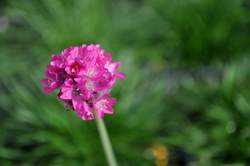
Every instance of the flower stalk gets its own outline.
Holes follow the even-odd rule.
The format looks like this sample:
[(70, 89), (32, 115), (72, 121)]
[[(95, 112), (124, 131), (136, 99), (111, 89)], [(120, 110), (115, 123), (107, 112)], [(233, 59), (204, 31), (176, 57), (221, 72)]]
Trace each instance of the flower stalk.
[(113, 151), (109, 136), (104, 122), (103, 119), (97, 118), (96, 117), (96, 121), (97, 127), (100, 137), (104, 151), (107, 161), (109, 166), (116, 166), (118, 165)]

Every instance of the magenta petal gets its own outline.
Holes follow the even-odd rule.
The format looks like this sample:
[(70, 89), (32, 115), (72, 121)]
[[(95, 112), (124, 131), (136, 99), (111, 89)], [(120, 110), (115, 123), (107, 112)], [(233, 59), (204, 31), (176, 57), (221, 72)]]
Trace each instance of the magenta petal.
[(67, 99), (72, 99), (72, 88), (70, 88), (62, 87), (61, 91), (61, 95), (59, 97), (60, 99), (69, 100)]
[(58, 88), (62, 85), (64, 80), (65, 80), (65, 74), (63, 70), (64, 69), (61, 69), (57, 67), (50, 65), (48, 65), (46, 72), (46, 74), (45, 72), (47, 78), (41, 81), (43, 88), (44, 92), (48, 94), (49, 93)]
[(48, 79), (45, 79), (41, 81), (41, 82), (43, 89), (44, 93), (48, 94), (52, 92), (54, 89), (50, 87)]
[(94, 117), (93, 113), (89, 112), (84, 112), (84, 115), (82, 117), (83, 120), (89, 121), (94, 119)]
[(117, 74), (116, 72), (116, 77), (123, 80), (126, 79), (126, 74), (122, 73), (123, 72), (118, 72)]
[(120, 62), (112, 62), (114, 63), (110, 63), (108, 66), (108, 70), (112, 73), (116, 73), (114, 72), (120, 68)]
[(97, 91), (106, 90), (104, 89), (109, 89), (113, 86), (114, 82), (115, 81), (114, 76), (110, 75), (112, 74), (107, 71), (106, 71), (104, 72), (103, 73), (103, 74), (97, 78), (96, 78), (93, 80), (94, 82), (95, 88)]
[(65, 71), (70, 75), (75, 76), (79, 76), (82, 72), (82, 71), (84, 68), (82, 64), (78, 61), (71, 61), (73, 62), (68, 63), (66, 67), (65, 66)]
[(45, 79), (41, 81), (43, 88), (44, 93), (48, 94), (52, 92), (53, 91), (58, 88), (58, 83), (49, 79)]
[(84, 102), (83, 101), (73, 100), (72, 99), (73, 107), (74, 109), (79, 111), (82, 110), (83, 110), (83, 104)]
[(95, 89), (94, 90), (94, 85), (90, 79), (86, 77), (82, 76), (84, 77), (75, 78), (74, 80), (76, 81), (77, 85), (77, 86), (80, 90), (82, 94), (84, 99), (86, 99), (90, 98)]
[(79, 54), (78, 55), (79, 51), (79, 48), (77, 47), (73, 47), (70, 53), (73, 58), (77, 57)]
[(64, 85), (68, 87), (72, 87), (74, 85), (74, 81), (70, 78), (68, 79), (64, 82)]
[(94, 105), (95, 110), (96, 108), (97, 114), (98, 115), (100, 116), (98, 117), (102, 117), (104, 113), (105, 114), (113, 114), (114, 110), (113, 112), (113, 105), (116, 104), (116, 100), (113, 98), (109, 98), (109, 94), (108, 96), (107, 94), (103, 96), (98, 99), (98, 100)]
[(62, 68), (66, 67), (65, 66), (65, 59), (61, 56), (57, 55), (53, 55), (51, 59), (51, 63), (50, 64), (55, 67)]
[(67, 100), (72, 99), (72, 95), (74, 86), (74, 83), (72, 79), (68, 79), (68, 81), (67, 79), (63, 85), (62, 85), (59, 97), (60, 99)]
[(80, 103), (77, 101), (73, 101), (73, 105), (75, 109), (78, 116), (79, 117), (84, 120), (90, 120), (94, 119), (94, 116), (91, 110), (91, 109), (86, 102), (82, 102)]
[(68, 73), (66, 74), (71, 74), (71, 67), (70, 66), (66, 66), (65, 69), (65, 71)]
[(82, 66), (79, 70), (77, 74), (77, 76), (82, 76), (86, 73), (86, 69)]

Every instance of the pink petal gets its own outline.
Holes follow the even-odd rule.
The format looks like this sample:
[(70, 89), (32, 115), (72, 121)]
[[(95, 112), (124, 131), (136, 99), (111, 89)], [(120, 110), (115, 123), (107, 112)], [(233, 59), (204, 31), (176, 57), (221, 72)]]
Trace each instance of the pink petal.
[(117, 78), (122, 79), (122, 80), (126, 79), (126, 74), (122, 73), (123, 72), (119, 72), (117, 73), (116, 74)]

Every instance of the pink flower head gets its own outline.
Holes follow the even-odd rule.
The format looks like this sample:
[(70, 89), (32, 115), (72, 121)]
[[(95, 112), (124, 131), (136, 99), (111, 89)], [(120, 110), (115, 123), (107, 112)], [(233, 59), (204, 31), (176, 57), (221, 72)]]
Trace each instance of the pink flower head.
[(79, 117), (84, 120), (92, 120), (96, 117), (99, 118), (103, 118), (105, 114), (113, 114), (113, 107), (117, 101), (113, 98), (111, 98), (110, 92), (115, 83), (117, 78), (120, 79), (125, 79), (125, 74), (118, 71), (120, 64), (119, 62), (113, 62), (111, 54), (106, 52), (98, 45), (83, 45), (79, 47), (74, 47), (68, 48), (62, 51), (61, 54), (52, 56), (51, 61), (47, 68), (45, 75), (46, 75), (46, 79), (42, 80), (42, 84), (44, 92), (48, 94), (55, 90), (55, 89), (59, 89), (58, 98), (64, 103), (67, 108), (71, 109), (76, 112)]

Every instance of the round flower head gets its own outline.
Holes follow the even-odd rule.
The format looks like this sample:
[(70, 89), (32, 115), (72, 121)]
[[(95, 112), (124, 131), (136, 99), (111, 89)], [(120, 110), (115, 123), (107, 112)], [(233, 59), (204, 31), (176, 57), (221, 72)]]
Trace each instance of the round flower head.
[(59, 89), (58, 98), (64, 103), (66, 107), (76, 112), (79, 117), (84, 120), (92, 120), (96, 117), (99, 118), (103, 118), (105, 114), (114, 114), (113, 106), (116, 102), (115, 98), (111, 98), (110, 92), (114, 85), (117, 79), (125, 79), (125, 74), (118, 71), (121, 63), (112, 61), (112, 56), (108, 53), (103, 50), (99, 45), (83, 45), (79, 47), (74, 47), (68, 48), (64, 50), (58, 55), (53, 55), (45, 73), (46, 79), (41, 81), (43, 89), (46, 94), (50, 93), (56, 89)]

